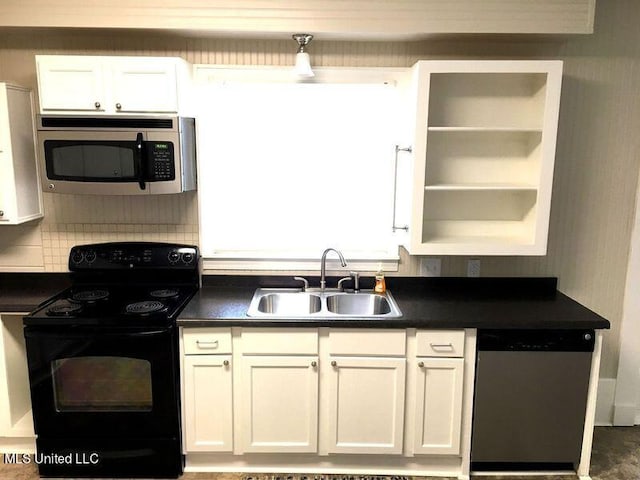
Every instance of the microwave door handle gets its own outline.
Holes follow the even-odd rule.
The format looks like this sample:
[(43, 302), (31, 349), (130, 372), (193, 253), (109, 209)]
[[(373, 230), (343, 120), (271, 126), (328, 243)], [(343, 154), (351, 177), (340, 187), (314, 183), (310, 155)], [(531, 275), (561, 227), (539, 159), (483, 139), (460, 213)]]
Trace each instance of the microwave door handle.
[(139, 186), (142, 191), (146, 189), (144, 169), (144, 159), (143, 138), (143, 134), (138, 131), (136, 139), (136, 164), (138, 180)]

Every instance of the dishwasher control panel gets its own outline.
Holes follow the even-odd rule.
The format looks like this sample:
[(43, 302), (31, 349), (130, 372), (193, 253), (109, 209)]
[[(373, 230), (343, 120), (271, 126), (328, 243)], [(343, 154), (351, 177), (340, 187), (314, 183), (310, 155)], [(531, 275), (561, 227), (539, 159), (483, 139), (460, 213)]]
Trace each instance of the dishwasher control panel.
[(511, 330), (501, 329), (499, 330), (479, 330), (478, 335), (478, 350), (487, 351), (528, 351), (587, 352), (593, 352), (595, 341), (595, 333), (593, 329), (552, 330), (548, 329), (515, 329)]

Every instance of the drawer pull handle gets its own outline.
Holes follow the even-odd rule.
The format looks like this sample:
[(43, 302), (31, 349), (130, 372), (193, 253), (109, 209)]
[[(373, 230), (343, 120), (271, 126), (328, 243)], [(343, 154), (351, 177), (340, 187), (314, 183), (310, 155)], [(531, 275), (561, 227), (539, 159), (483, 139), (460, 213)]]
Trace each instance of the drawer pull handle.
[(224, 359), (223, 364), (225, 367), (229, 366), (229, 362), (230, 364), (229, 360), (225, 360)]
[(454, 348), (452, 343), (440, 344), (430, 343), (431, 348), (436, 349), (444, 349), (453, 350)]
[(317, 366), (317, 362), (316, 361), (312, 361), (311, 364), (312, 367), (316, 367)]
[(335, 367), (337, 366), (337, 362), (334, 360), (332, 361), (331, 362), (331, 366)]
[(197, 340), (196, 343), (199, 348), (206, 349), (214, 349), (218, 348), (219, 342), (218, 340), (208, 341)]

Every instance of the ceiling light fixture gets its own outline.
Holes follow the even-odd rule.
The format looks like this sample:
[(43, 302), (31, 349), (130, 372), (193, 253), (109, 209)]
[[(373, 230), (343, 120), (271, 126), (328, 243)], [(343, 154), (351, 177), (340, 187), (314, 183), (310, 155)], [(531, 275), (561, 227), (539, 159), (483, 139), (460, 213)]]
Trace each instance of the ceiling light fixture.
[(295, 60), (294, 73), (300, 77), (308, 77), (306, 78), (314, 77), (314, 73), (311, 68), (310, 59), (309, 54), (305, 51), (305, 47), (310, 43), (314, 36), (310, 34), (293, 34), (292, 37), (298, 44), (298, 49)]

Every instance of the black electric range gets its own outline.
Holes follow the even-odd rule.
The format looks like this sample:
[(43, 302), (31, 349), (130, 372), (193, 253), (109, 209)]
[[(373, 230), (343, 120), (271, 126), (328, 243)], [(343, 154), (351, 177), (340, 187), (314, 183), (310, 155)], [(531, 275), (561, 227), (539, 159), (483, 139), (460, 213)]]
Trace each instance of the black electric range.
[(31, 394), (40, 475), (50, 477), (177, 478), (183, 471), (184, 460), (181, 451), (178, 339), (176, 317), (199, 288), (199, 250), (193, 246), (162, 243), (129, 242), (73, 246), (69, 258), (69, 268), (72, 272), (72, 285), (46, 301), (24, 319)]

